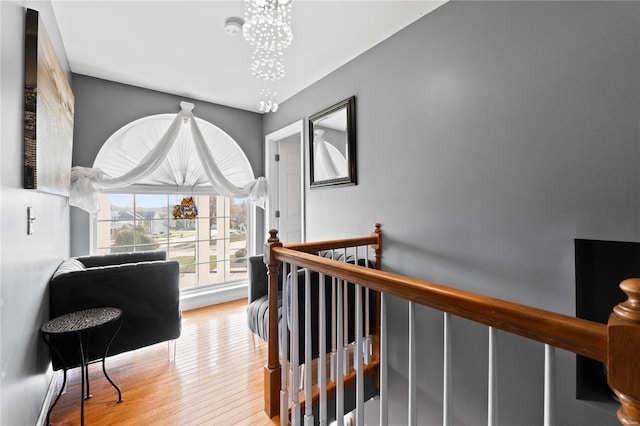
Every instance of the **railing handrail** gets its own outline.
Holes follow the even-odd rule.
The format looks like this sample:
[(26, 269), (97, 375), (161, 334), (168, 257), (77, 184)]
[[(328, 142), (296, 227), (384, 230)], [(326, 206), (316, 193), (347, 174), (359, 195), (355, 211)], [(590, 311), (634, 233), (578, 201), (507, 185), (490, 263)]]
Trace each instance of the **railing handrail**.
[(375, 244), (379, 241), (376, 236), (368, 236), (366, 237), (352, 238), (332, 240), (317, 242), (312, 242), (292, 244), (288, 244), (283, 247), (299, 252), (312, 253), (327, 250), (348, 248), (351, 247), (365, 246)]
[(376, 270), (317, 256), (296, 250), (291, 246), (273, 248), (273, 255), (276, 260), (290, 263), (340, 279), (407, 300), (483, 324), (560, 348), (603, 362), (607, 361), (607, 326), (602, 324), (520, 304), (490, 297), (392, 273)]

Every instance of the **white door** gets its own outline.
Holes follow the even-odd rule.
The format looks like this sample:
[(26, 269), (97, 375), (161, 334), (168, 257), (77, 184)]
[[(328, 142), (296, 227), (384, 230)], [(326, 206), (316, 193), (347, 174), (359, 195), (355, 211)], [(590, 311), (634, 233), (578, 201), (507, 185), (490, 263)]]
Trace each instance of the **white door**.
[(295, 135), (277, 142), (278, 148), (276, 164), (277, 176), (275, 221), (276, 227), (279, 231), (280, 240), (285, 244), (302, 242), (301, 233), (301, 191), (302, 187), (301, 178), (301, 164), (300, 145)]
[(267, 230), (277, 228), (279, 237), (283, 244), (304, 242), (304, 202), (303, 197), (304, 189), (303, 140), (303, 129), (302, 120), (267, 136), (266, 143), (267, 178), (269, 183), (269, 199), (267, 203)]

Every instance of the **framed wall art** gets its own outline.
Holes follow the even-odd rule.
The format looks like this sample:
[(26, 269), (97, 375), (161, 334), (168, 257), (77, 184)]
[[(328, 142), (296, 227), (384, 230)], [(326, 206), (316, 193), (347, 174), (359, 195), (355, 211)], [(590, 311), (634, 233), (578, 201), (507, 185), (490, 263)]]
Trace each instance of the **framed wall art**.
[(337, 185), (353, 185), (357, 184), (356, 171), (356, 131), (355, 108), (355, 97), (351, 97), (311, 116), (309, 120), (310, 180), (310, 187)]
[(68, 197), (70, 189), (70, 172), (72, 160), (74, 109), (74, 96), (46, 30), (36, 10), (26, 9), (25, 39), (24, 133), (24, 188), (36, 190)]

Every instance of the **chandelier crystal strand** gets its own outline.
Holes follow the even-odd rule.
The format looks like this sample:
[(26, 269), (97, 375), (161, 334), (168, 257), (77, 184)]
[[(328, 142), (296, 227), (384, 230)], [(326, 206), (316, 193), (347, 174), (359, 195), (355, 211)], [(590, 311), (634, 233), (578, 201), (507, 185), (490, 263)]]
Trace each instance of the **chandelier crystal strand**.
[(292, 0), (245, 0), (245, 22), (243, 26), (243, 34), (246, 40), (255, 48), (251, 60), (251, 72), (257, 78), (266, 83), (260, 93), (261, 98), (258, 107), (259, 112), (274, 112), (279, 108), (276, 99), (277, 92), (269, 85), (285, 77), (285, 71), (283, 51), (291, 44), (293, 36), (291, 28), (291, 10)]
[(279, 106), (276, 100), (277, 93), (269, 87), (264, 87), (260, 92), (261, 99), (259, 103), (258, 110), (265, 113), (272, 112), (276, 112)]
[(280, 51), (288, 47), (291, 43), (293, 37), (291, 27), (291, 8), (292, 0), (245, 0), (245, 23), (243, 26), (243, 33), (246, 40), (253, 46), (259, 49), (268, 50), (276, 50)]
[(256, 49), (252, 55), (251, 70), (253, 75), (259, 79), (266, 81), (275, 81), (285, 77), (285, 70), (284, 66), (283, 55), (281, 51), (273, 53), (267, 52), (263, 50)]

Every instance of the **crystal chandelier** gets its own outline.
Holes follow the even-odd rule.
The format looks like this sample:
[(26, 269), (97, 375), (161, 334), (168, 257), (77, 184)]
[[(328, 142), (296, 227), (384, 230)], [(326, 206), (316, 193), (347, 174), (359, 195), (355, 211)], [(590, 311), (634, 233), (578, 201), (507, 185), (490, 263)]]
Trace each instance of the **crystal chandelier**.
[(245, 22), (243, 26), (243, 34), (245, 38), (254, 48), (251, 63), (252, 74), (257, 78), (265, 82), (263, 89), (260, 93), (261, 97), (258, 108), (260, 112), (274, 112), (279, 108), (276, 99), (277, 92), (270, 86), (276, 81), (282, 79), (285, 75), (283, 52), (291, 43), (293, 36), (291, 28), (291, 10), (292, 0), (245, 0)]

